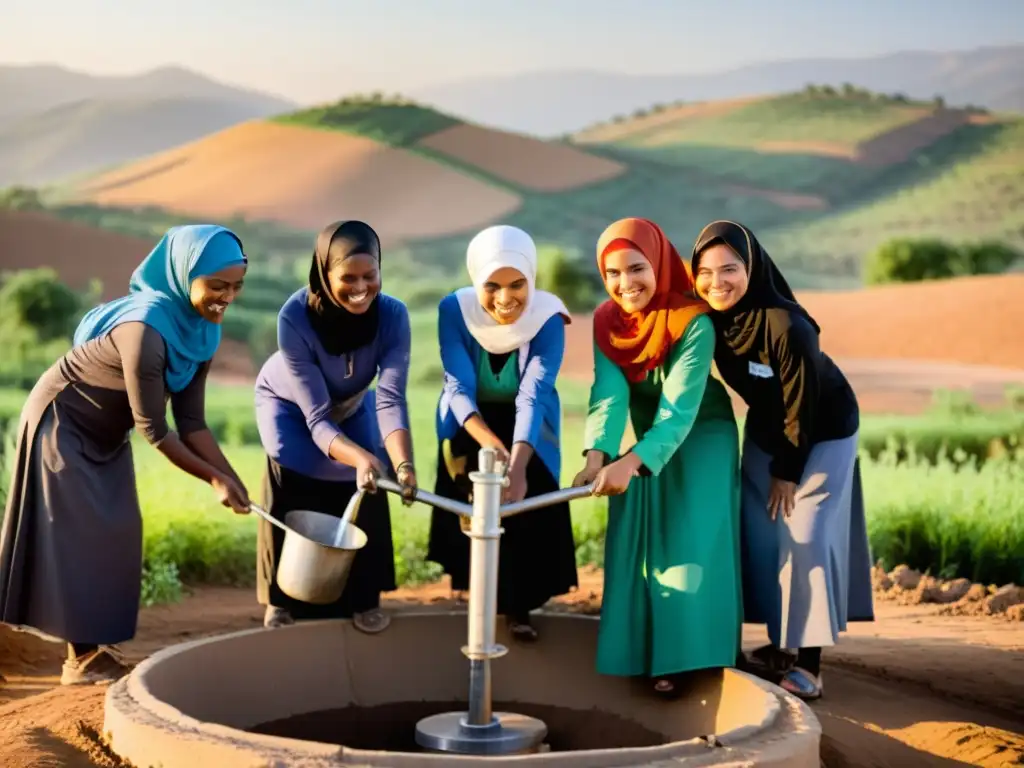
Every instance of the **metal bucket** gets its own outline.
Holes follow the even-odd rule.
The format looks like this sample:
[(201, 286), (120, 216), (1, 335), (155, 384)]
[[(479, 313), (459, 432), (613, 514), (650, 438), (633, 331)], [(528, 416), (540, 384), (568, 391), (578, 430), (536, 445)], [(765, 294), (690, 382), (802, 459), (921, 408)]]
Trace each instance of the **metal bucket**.
[(294, 599), (313, 604), (330, 604), (342, 595), (355, 556), (367, 543), (367, 534), (352, 522), (363, 499), (364, 491), (360, 489), (351, 497), (342, 518), (310, 510), (294, 510), (286, 513), (284, 524), (275, 519), (257, 505), (251, 505), (251, 510), (286, 532), (276, 575), (277, 583), (283, 592)]

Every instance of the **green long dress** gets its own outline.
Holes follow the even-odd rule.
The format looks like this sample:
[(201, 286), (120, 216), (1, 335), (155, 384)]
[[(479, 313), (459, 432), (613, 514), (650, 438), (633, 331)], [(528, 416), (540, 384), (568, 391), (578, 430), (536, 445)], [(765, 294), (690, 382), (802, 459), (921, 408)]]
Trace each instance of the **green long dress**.
[(633, 478), (625, 494), (609, 498), (603, 597), (596, 666), (601, 674), (628, 676), (658, 676), (698, 669), (733, 666), (738, 655), (742, 626), (739, 521), (739, 442), (735, 418), (725, 386), (711, 376), (715, 339), (711, 320), (705, 314), (692, 321), (681, 339), (671, 349), (665, 365), (651, 372), (643, 382), (630, 384), (621, 370), (595, 347), (595, 375), (586, 427), (585, 447), (617, 458), (628, 417), (638, 441), (632, 449), (651, 475)]

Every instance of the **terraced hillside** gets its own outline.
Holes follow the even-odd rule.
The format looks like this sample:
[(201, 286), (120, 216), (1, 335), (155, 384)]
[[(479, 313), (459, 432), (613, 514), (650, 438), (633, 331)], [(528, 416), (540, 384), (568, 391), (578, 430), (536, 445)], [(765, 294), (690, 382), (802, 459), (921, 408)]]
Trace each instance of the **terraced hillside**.
[(882, 240), (895, 235), (937, 234), (957, 241), (991, 236), (1020, 244), (1024, 182), (1024, 120), (849, 90), (846, 94), (816, 90), (774, 97), (678, 106), (594, 127), (565, 141), (549, 142), (480, 127), (403, 99), (357, 98), (238, 126), (76, 184), (72, 198), (79, 208), (148, 209), (141, 218), (163, 211), (184, 218), (266, 222), (308, 236), (326, 221), (347, 216), (366, 218), (378, 228), (390, 251), (392, 268), (418, 285), (451, 283), (469, 237), (481, 227), (498, 220), (525, 227), (538, 239), (579, 253), (588, 260), (596, 236), (611, 219), (639, 214), (658, 220), (684, 251), (704, 223), (725, 216), (753, 226), (799, 288), (856, 288), (865, 255)]
[(865, 255), (884, 240), (897, 235), (937, 236), (956, 241), (993, 238), (1024, 245), (1024, 120), (1020, 116), (987, 114), (978, 110), (953, 110), (934, 103), (915, 103), (855, 90), (845, 94), (815, 90), (776, 97), (680, 106), (594, 127), (572, 137), (575, 145), (622, 162), (659, 167), (689, 174), (692, 179), (730, 184), (738, 193), (758, 189), (794, 213), (769, 223), (758, 231), (777, 258), (799, 272), (855, 277)]

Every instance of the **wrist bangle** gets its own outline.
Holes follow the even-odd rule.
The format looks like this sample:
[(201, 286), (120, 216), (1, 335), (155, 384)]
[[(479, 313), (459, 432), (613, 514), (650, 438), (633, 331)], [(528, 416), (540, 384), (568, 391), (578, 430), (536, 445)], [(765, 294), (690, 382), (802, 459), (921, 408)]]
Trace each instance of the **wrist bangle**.
[(403, 468), (407, 466), (414, 471), (415, 471), (412, 461), (407, 460), (400, 463), (396, 468), (396, 474), (402, 470)]

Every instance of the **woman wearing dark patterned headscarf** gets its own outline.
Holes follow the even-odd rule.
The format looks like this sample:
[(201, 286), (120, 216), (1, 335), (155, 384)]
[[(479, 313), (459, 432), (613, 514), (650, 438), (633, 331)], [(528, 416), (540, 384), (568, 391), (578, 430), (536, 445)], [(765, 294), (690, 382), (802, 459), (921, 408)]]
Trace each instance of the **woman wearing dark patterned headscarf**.
[[(374, 488), (375, 479), (387, 472), (385, 463), (389, 458), (399, 481), (409, 491), (416, 487), (406, 395), (411, 340), (409, 319), (405, 304), (381, 292), (381, 252), (379, 238), (370, 226), (358, 220), (332, 223), (319, 234), (309, 273), (309, 284), (291, 295), (277, 317), (279, 350), (266, 361), (256, 383), (257, 423), (268, 460), (265, 502), (271, 515), (280, 519), (290, 510), (307, 509), (340, 516), (358, 487)], [(328, 605), (311, 605), (288, 597), (277, 585), (275, 574), (283, 543), (283, 532), (263, 520), (259, 525), (258, 599), (266, 607), (265, 626), (279, 626), (300, 619), (353, 617), (357, 628), (370, 633), (385, 629), (389, 618), (380, 611), (380, 593), (396, 589), (390, 517), (385, 493), (368, 494), (361, 503), (358, 525), (367, 533), (367, 544), (356, 556), (340, 600)]]
[[(742, 462), (742, 524), (745, 622), (767, 624), (771, 645), (756, 652), (755, 657), (785, 671), (781, 686), (804, 699), (821, 697), (820, 649), (834, 645), (850, 621), (873, 621), (870, 562), (857, 456), (859, 409), (855, 395), (839, 367), (819, 348), (819, 326), (798, 302), (778, 268), (750, 230), (737, 222), (715, 221), (703, 229), (693, 248), (691, 266), (698, 294), (709, 303), (717, 338), (715, 360), (722, 379), (748, 404)], [(797, 650), (795, 665), (785, 670), (793, 658), (781, 649)]]

